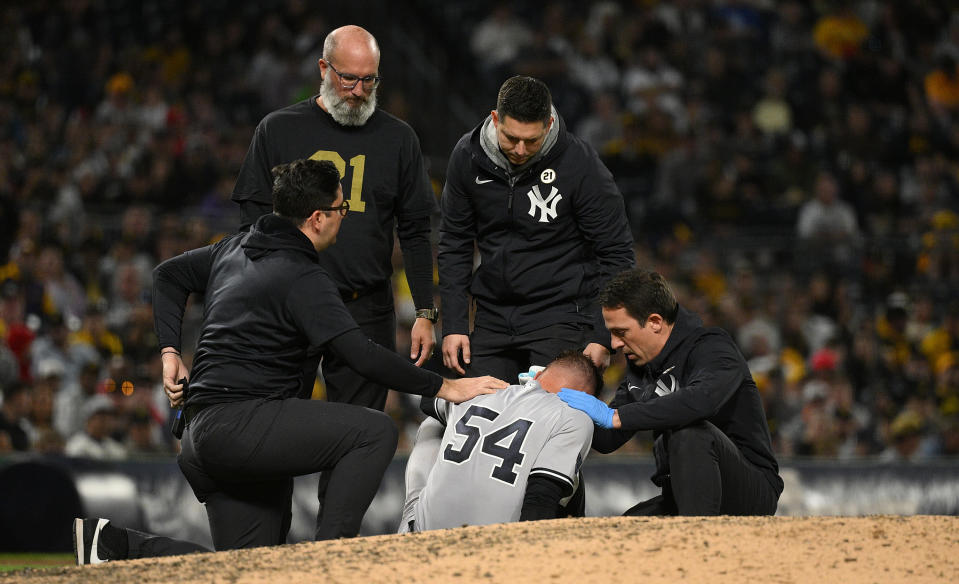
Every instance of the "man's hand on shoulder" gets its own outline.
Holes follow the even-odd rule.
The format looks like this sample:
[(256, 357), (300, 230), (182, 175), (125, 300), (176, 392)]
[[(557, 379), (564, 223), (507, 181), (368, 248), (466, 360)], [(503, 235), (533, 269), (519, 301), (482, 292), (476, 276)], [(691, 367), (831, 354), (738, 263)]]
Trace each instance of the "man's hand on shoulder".
[(587, 414), (597, 426), (608, 429), (619, 426), (618, 412), (596, 397), (580, 391), (562, 387), (558, 394), (559, 398), (570, 406)]
[(494, 393), (498, 390), (508, 387), (507, 383), (494, 377), (488, 376), (483, 377), (465, 378), (453, 380), (451, 379), (444, 379), (442, 386), (436, 396), (449, 402), (457, 404), (470, 399), (479, 395), (489, 394)]

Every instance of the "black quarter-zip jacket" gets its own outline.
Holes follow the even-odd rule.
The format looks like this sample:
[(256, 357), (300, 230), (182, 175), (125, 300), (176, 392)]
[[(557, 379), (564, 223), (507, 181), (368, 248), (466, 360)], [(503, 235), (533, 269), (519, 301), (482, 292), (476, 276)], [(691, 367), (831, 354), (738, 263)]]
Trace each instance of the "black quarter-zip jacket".
[[(593, 326), (594, 342), (609, 346), (610, 340), (596, 299), (599, 292), (611, 276), (634, 265), (633, 244), (622, 196), (610, 173), (590, 146), (568, 132), (561, 117), (557, 115), (558, 137), (542, 158), (513, 174), (490, 159), (480, 143), (484, 123), (462, 137), (451, 154), (441, 205), (443, 214), (438, 255), (444, 334), (469, 334), (469, 295), (477, 304), (476, 326), (511, 334), (521, 334), (559, 323), (581, 323)], [(481, 263), (473, 272), (474, 241), (479, 251)]]
[[(661, 353), (644, 366), (629, 364), (626, 376), (609, 407), (617, 409), (623, 429), (594, 428), (593, 448), (604, 453), (613, 452), (640, 430), (653, 430), (657, 441), (663, 433), (704, 420), (710, 422), (727, 435), (749, 461), (761, 470), (779, 494), (783, 489), (783, 482), (778, 473), (778, 464), (773, 453), (767, 422), (759, 393), (743, 356), (727, 332), (719, 327), (705, 327), (698, 316), (680, 307), (674, 327)], [(664, 461), (657, 456), (658, 471), (663, 472)]]

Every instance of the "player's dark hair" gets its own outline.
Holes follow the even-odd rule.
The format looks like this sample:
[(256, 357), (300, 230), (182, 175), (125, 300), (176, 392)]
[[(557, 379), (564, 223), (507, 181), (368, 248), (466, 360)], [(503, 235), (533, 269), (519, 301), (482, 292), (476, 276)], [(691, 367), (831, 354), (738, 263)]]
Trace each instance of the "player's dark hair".
[(593, 363), (591, 359), (578, 350), (571, 349), (560, 352), (549, 364), (550, 367), (556, 365), (568, 368), (581, 375), (588, 385), (581, 390), (594, 395), (599, 395), (604, 384), (602, 376), (597, 368)]
[(644, 326), (646, 321), (651, 314), (659, 314), (669, 324), (674, 323), (678, 312), (678, 304), (668, 284), (659, 273), (641, 268), (637, 268), (621, 272), (609, 281), (605, 289), (600, 295), (600, 302), (603, 307), (609, 309), (625, 308), (628, 314)]
[(272, 169), (273, 179), (273, 206), (275, 214), (290, 219), (299, 226), (316, 210), (322, 207), (331, 207), (336, 198), (340, 177), (337, 168), (332, 162), (304, 159), (285, 164), (278, 165)]
[(550, 90), (542, 81), (529, 76), (515, 76), (506, 80), (502, 85), (499, 91), (497, 101), (497, 114), (501, 120), (508, 116), (520, 122), (527, 123), (538, 121), (547, 124), (551, 116), (552, 106)]

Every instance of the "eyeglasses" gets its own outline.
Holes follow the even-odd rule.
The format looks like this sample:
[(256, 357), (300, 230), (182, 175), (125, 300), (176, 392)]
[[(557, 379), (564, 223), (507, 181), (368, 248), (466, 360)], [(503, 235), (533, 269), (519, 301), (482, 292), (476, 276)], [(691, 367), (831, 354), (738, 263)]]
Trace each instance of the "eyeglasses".
[(348, 200), (344, 200), (342, 204), (337, 206), (327, 207), (318, 207), (318, 210), (325, 211), (332, 211), (339, 212), (340, 215), (344, 217), (347, 215), (350, 209), (350, 205)]
[(341, 73), (327, 60), (327, 64), (340, 79), (342, 88), (350, 90), (354, 89), (358, 83), (362, 82), (364, 91), (370, 91), (377, 87), (381, 80), (381, 77), (377, 75), (369, 75), (362, 77), (353, 74)]

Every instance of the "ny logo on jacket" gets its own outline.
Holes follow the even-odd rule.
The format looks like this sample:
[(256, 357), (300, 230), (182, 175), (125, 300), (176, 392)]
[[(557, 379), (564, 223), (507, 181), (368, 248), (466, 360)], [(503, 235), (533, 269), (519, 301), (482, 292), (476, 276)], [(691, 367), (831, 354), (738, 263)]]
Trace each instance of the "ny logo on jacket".
[(647, 368), (645, 372), (644, 379), (638, 384), (634, 384), (635, 374), (631, 371), (627, 378), (628, 388), (635, 400), (644, 402), (656, 397), (661, 397), (677, 391), (678, 385), (676, 377), (670, 372), (674, 370), (676, 366), (671, 366), (658, 375), (651, 375)]
[(535, 217), (538, 208), (541, 212), (539, 223), (548, 223), (550, 219), (555, 219), (557, 216), (556, 206), (563, 197), (555, 186), (551, 187), (551, 191), (547, 198), (543, 198), (538, 185), (534, 185), (527, 193), (531, 204), (529, 211), (530, 216)]

